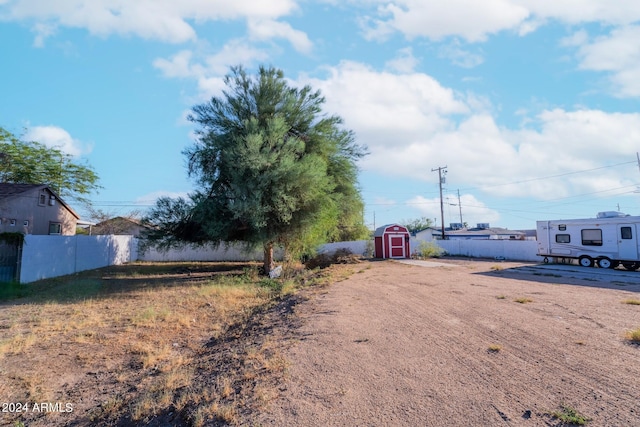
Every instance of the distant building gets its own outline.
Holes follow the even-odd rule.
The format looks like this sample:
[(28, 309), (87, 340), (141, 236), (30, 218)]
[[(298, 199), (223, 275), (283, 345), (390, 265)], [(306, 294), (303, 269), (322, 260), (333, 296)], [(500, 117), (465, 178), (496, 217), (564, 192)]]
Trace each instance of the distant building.
[(148, 228), (136, 219), (123, 217), (115, 217), (93, 225), (90, 229), (90, 234), (97, 235), (107, 235), (111, 234), (118, 235), (128, 235), (139, 236), (143, 230)]
[[(480, 223), (474, 228), (465, 228), (456, 223), (445, 229), (445, 239), (450, 240), (469, 240), (473, 239), (480, 240), (525, 240), (526, 236), (525, 232), (496, 227), (492, 227), (487, 223)], [(442, 228), (430, 227), (415, 233), (416, 240), (430, 241), (442, 238)]]
[(0, 232), (20, 232), (25, 234), (46, 235), (74, 235), (76, 231), (76, 225), (80, 216), (58, 196), (48, 185), (40, 184), (22, 184), (0, 183)]

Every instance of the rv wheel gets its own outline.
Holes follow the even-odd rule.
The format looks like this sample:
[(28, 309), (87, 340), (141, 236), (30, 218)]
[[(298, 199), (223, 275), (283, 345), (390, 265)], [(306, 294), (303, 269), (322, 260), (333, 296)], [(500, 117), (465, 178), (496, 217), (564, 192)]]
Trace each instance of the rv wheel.
[(608, 269), (613, 267), (612, 261), (608, 258), (604, 257), (598, 259), (597, 262), (598, 267)]
[(592, 267), (593, 265), (593, 259), (587, 256), (583, 256), (579, 258), (579, 265), (585, 267)]
[(640, 267), (640, 263), (634, 262), (623, 262), (622, 264), (625, 269), (632, 271), (637, 269)]

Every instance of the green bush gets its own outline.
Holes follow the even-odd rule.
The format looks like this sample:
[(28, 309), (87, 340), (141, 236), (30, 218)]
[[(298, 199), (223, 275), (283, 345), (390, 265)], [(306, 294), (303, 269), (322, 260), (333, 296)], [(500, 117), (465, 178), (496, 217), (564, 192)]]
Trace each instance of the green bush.
[(416, 252), (419, 258), (437, 258), (444, 255), (445, 251), (434, 242), (430, 242), (422, 241), (419, 246)]

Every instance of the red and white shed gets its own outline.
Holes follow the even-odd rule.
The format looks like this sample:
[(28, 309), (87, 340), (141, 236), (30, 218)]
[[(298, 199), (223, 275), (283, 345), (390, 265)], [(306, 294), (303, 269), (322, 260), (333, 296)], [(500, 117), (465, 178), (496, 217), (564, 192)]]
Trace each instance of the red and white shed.
[(407, 228), (398, 224), (387, 224), (376, 229), (374, 234), (375, 254), (375, 258), (408, 258), (410, 255), (410, 234)]

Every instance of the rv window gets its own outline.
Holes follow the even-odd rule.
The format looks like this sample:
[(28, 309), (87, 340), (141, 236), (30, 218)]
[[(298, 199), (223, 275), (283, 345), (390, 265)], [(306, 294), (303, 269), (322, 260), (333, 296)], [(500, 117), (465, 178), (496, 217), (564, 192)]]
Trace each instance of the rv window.
[(602, 241), (602, 229), (584, 229), (581, 231), (582, 235), (582, 245), (593, 246), (602, 246), (603, 242)]
[(559, 231), (566, 231), (566, 225), (564, 224), (560, 224), (558, 227)]
[(632, 239), (633, 237), (632, 232), (632, 228), (630, 227), (622, 227), (620, 228), (621, 234), (621, 239)]
[(557, 234), (556, 237), (556, 242), (559, 243), (570, 243), (570, 235), (568, 234)]

